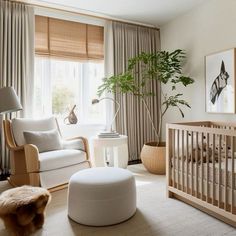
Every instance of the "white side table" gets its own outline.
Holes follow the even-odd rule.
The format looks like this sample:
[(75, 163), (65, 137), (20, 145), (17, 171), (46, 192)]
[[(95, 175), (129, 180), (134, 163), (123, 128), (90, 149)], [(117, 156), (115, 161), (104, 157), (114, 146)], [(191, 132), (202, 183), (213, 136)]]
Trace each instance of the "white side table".
[(106, 166), (105, 153), (105, 149), (107, 148), (111, 148), (113, 149), (114, 167), (127, 168), (128, 162), (128, 153), (127, 136), (121, 134), (119, 138), (100, 138), (96, 136), (92, 137), (91, 140), (91, 149), (93, 161), (96, 167), (102, 167)]

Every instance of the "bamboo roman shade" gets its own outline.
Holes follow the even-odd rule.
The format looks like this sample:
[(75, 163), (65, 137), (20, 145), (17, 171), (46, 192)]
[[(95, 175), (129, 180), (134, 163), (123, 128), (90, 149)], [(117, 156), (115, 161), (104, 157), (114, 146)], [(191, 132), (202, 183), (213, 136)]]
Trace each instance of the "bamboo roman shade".
[(36, 16), (35, 21), (35, 50), (36, 54), (43, 55), (48, 55), (57, 57), (61, 57), (75, 59), (104, 59), (104, 44), (103, 27), (70, 21), (61, 20), (57, 19), (40, 16)]
[(87, 36), (88, 42), (87, 40), (88, 52), (88, 57), (91, 58), (103, 58), (103, 28), (98, 26), (91, 25), (87, 25)]
[(35, 49), (37, 53), (40, 53), (45, 54), (49, 52), (49, 48), (48, 33), (48, 18), (46, 17), (36, 16), (35, 21)]

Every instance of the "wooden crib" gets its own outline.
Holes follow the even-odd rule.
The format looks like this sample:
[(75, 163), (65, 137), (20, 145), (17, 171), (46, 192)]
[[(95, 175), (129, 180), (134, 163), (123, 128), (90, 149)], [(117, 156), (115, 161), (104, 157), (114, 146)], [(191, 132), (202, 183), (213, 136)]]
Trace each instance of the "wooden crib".
[(223, 221), (236, 227), (236, 123), (212, 122), (206, 120), (201, 122), (195, 122), (172, 124), (167, 124), (166, 134), (167, 146), (166, 158), (167, 164), (167, 187), (168, 197), (174, 197), (194, 206)]

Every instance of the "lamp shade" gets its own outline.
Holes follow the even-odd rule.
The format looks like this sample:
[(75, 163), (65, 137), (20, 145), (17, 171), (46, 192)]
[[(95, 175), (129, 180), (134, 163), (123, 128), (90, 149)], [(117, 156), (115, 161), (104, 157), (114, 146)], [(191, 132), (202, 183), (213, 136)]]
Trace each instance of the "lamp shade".
[(4, 87), (0, 89), (0, 113), (7, 113), (15, 111), (22, 110), (22, 107), (19, 101), (19, 99), (15, 91), (12, 87)]

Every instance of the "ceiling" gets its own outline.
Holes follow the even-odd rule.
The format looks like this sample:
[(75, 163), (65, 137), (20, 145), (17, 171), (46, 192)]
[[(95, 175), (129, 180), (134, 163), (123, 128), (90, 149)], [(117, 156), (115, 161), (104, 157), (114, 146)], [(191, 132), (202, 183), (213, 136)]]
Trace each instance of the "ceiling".
[(53, 3), (57, 4), (61, 6), (77, 8), (77, 10), (85, 10), (91, 12), (105, 15), (109, 17), (125, 20), (160, 26), (164, 24), (200, 4), (205, 0), (42, 0), (39, 2)]

